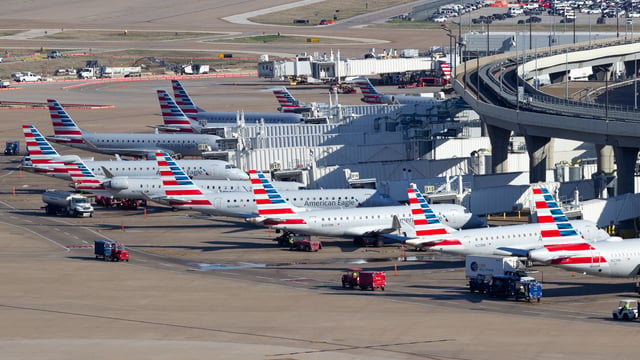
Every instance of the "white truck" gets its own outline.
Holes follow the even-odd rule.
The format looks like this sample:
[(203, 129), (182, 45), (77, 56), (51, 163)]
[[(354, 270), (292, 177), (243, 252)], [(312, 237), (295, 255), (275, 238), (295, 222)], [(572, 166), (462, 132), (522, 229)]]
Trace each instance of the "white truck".
[(77, 71), (77, 77), (81, 79), (94, 79), (97, 77), (98, 73), (97, 68), (86, 67)]
[(142, 69), (140, 66), (134, 67), (119, 67), (102, 66), (100, 69), (100, 78), (127, 77), (133, 77), (141, 75)]
[(17, 82), (31, 82), (40, 81), (42, 80), (41, 76), (30, 72), (14, 72), (16, 73), (12, 73), (12, 79)]
[(42, 195), (42, 201), (46, 204), (43, 208), (48, 215), (54, 215), (61, 214), (69, 216), (86, 217), (92, 217), (94, 210), (88, 198), (80, 194), (61, 190), (47, 190)]
[(514, 256), (509, 257), (493, 256), (476, 256), (468, 255), (465, 260), (465, 270), (467, 279), (468, 278), (480, 276), (491, 276), (504, 275), (507, 273), (515, 273), (520, 269), (524, 268), (518, 257)]

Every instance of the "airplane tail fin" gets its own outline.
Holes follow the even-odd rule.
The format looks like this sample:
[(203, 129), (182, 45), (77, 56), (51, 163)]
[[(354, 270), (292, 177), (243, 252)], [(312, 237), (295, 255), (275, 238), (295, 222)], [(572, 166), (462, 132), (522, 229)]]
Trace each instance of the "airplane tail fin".
[(22, 125), (24, 138), (25, 138), (26, 149), (29, 155), (24, 160), (20, 168), (30, 172), (52, 175), (58, 174), (62, 175), (67, 173), (63, 163), (60, 161), (61, 157), (55, 149), (50, 144), (43, 135), (39, 132), (35, 126), (31, 125)]
[(78, 159), (78, 161), (65, 163), (66, 169), (74, 184), (76, 190), (85, 190), (91, 192), (97, 190), (106, 190), (102, 183), (102, 179), (95, 175), (85, 164), (82, 160)]
[(366, 103), (380, 103), (380, 98), (383, 94), (378, 92), (367, 78), (360, 77), (353, 80), (353, 81), (360, 89), (364, 97), (360, 100)]
[(277, 111), (284, 112), (294, 112), (296, 108), (300, 108), (300, 102), (293, 97), (288, 90), (284, 87), (277, 87), (272, 90), (280, 106)]
[(47, 162), (60, 156), (58, 152), (54, 149), (41, 133), (37, 129), (34, 125), (22, 125), (27, 151), (34, 165), (35, 163), (42, 162)]
[(578, 241), (584, 241), (569, 221), (561, 207), (557, 203), (553, 196), (549, 192), (546, 188), (532, 188), (538, 222), (541, 228), (541, 235), (543, 243), (567, 243), (573, 240)]
[(155, 154), (162, 183), (169, 205), (180, 205), (184, 206), (195, 205), (212, 205), (201, 190), (189, 177), (167, 152), (156, 152)]
[(412, 218), (417, 237), (427, 237), (435, 235), (440, 235), (449, 234), (447, 227), (441, 223), (437, 216), (433, 211), (424, 197), (417, 188), (408, 188), (408, 195)]
[(79, 143), (83, 143), (83, 133), (82, 129), (78, 127), (61, 105), (54, 99), (48, 99), (48, 105), (51, 119), (54, 131), (54, 135), (53, 139), (64, 139), (64, 142)]
[(198, 132), (194, 128), (194, 121), (189, 118), (185, 114), (165, 90), (157, 90), (157, 94), (162, 114), (164, 126), (160, 126), (159, 128), (166, 131), (179, 132), (185, 132), (189, 133)]
[(201, 110), (195, 104), (179, 81), (175, 79), (171, 81), (176, 104), (183, 112), (188, 117), (193, 120), (197, 120), (197, 115)]
[(305, 222), (296, 212), (293, 206), (288, 203), (281, 195), (264, 175), (260, 170), (250, 170), (249, 173), (253, 191), (256, 201), (260, 222), (264, 225), (300, 224)]

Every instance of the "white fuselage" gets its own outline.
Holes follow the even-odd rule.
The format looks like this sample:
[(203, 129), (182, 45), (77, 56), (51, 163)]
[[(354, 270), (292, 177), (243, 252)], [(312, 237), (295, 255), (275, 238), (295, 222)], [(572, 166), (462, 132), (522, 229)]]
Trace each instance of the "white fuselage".
[[(547, 245), (541, 235), (540, 224), (531, 224), (504, 226), (463, 230), (451, 233), (407, 240), (407, 244), (432, 250), (462, 255), (504, 255), (523, 254), (532, 249), (537, 249)], [(598, 241), (606, 239), (610, 236), (591, 222), (580, 220), (575, 220), (570, 222), (577, 232), (582, 236), (584, 241)], [(576, 237), (570, 237), (566, 241), (576, 242)], [(558, 243), (558, 238), (554, 238), (554, 243)]]
[[(372, 189), (325, 189), (323, 190), (311, 190), (279, 191), (282, 197), (294, 206), (311, 210), (316, 209), (347, 209), (362, 206), (386, 206), (398, 203)], [(251, 191), (235, 193), (205, 193), (205, 196), (214, 206), (198, 205), (172, 205), (176, 208), (193, 210), (212, 215), (248, 218), (249, 217), (257, 216), (257, 209), (254, 196)], [(274, 187), (278, 188), (278, 183), (274, 183)]]
[(552, 247), (535, 250), (530, 253), (531, 260), (546, 262), (569, 271), (581, 272), (592, 275), (607, 277), (632, 277), (640, 275), (640, 239), (627, 239), (613, 238), (610, 240), (587, 244), (573, 244), (573, 246), (561, 247)]
[[(410, 236), (415, 233), (412, 220), (411, 210), (409, 206), (388, 206), (384, 207), (343, 209), (339, 211), (331, 211), (321, 210), (305, 212), (297, 214), (304, 219), (303, 223), (264, 224), (270, 227), (299, 234), (324, 236), (349, 237), (376, 236), (381, 233), (390, 233), (394, 225), (394, 217), (399, 220), (401, 227), (400, 231), (403, 235)], [(460, 228), (472, 219), (472, 215), (463, 206), (452, 204), (433, 204), (432, 209), (441, 221), (451, 228)]]
[(67, 142), (59, 141), (54, 138), (47, 137), (47, 139), (61, 144), (107, 154), (115, 154), (135, 156), (140, 156), (144, 153), (153, 153), (157, 150), (162, 150), (172, 154), (181, 154), (185, 156), (200, 156), (202, 152), (198, 146), (202, 144), (207, 145), (212, 149), (217, 149), (217, 141), (221, 138), (215, 135), (197, 134), (166, 134), (162, 133), (154, 134), (118, 133), (93, 133), (83, 132), (83, 139), (90, 144), (75, 142)]
[[(248, 184), (248, 176), (245, 172), (225, 161), (217, 160), (176, 160), (177, 164), (184, 170), (186, 174), (195, 179), (230, 180), (247, 180)], [(105, 176), (103, 167), (116, 176), (131, 176), (150, 177), (159, 175), (157, 163), (155, 160), (139, 160), (135, 161), (84, 161), (85, 165), (97, 176)], [(67, 180), (71, 179), (65, 168), (64, 164), (49, 163), (42, 169), (32, 168), (29, 158), (25, 158), (22, 163), (31, 171), (45, 175)]]

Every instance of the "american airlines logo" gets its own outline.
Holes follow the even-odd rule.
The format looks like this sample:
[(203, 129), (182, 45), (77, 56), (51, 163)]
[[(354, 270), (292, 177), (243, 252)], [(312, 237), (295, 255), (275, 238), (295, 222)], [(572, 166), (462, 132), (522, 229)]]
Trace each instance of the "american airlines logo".
[(354, 200), (322, 200), (308, 200), (304, 202), (304, 207), (356, 207), (358, 203)]

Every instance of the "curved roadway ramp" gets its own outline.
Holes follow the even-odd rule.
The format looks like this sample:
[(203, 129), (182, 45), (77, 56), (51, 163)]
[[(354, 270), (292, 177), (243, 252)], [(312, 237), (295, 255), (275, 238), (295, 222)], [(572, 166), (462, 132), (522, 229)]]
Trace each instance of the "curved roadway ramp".
[[(630, 41), (602, 42), (593, 42), (591, 46), (577, 44), (572, 47), (556, 47), (544, 53), (530, 51), (524, 54), (505, 54), (468, 61), (457, 67), (454, 87), (480, 116), (487, 126), (492, 145), (492, 165), (495, 172), (507, 172), (506, 161), (508, 154), (509, 136), (512, 130), (525, 136), (530, 159), (530, 182), (545, 181), (545, 170), (554, 166), (553, 150), (549, 144), (551, 136), (593, 143), (599, 155), (599, 170), (605, 173), (613, 172), (613, 163), (607, 153), (609, 144), (613, 149), (617, 165), (617, 194), (634, 192), (633, 178), (640, 139), (640, 116), (636, 110), (567, 100), (550, 96), (535, 89), (527, 80), (532, 80), (536, 74), (561, 72), (566, 74), (569, 69), (590, 66), (600, 70), (598, 74), (606, 83), (613, 74), (612, 67), (615, 62), (632, 62), (640, 51), (636, 43)], [(520, 88), (520, 99), (516, 96)]]

